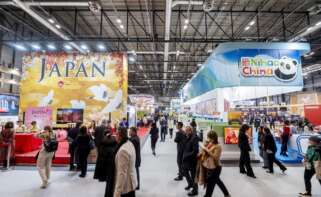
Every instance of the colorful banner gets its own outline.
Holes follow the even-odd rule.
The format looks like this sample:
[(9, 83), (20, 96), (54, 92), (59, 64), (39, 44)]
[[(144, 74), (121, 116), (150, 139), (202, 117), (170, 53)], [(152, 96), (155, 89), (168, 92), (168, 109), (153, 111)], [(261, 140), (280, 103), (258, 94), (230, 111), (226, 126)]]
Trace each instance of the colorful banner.
[(183, 89), (182, 96), (185, 100), (188, 100), (201, 95), (212, 90), (219, 88), (237, 87), (241, 86), (248, 87), (262, 86), (277, 87), (302, 87), (303, 83), (301, 63), (301, 55), (302, 55), (310, 50), (309, 44), (305, 43), (241, 43), (236, 42), (232, 43), (224, 43), (219, 45), (196, 74), (187, 84)]
[(19, 107), (19, 98), (18, 96), (4, 95), (0, 95), (0, 116), (14, 116), (18, 115)]
[(47, 106), (53, 108), (53, 120), (56, 121), (57, 113), (57, 108), (84, 109), (84, 117), (85, 121), (95, 120), (98, 121), (105, 118), (109, 118), (109, 113), (111, 113), (111, 117), (113, 121), (119, 120), (126, 116), (127, 106), (128, 73), (127, 66), (127, 57), (121, 53), (93, 53), (85, 55), (81, 54), (55, 53), (32, 53), (23, 57), (23, 66), (24, 70), (20, 88), (20, 106), (21, 112), (25, 112), (27, 107), (40, 107)]
[(36, 121), (37, 122), (37, 126), (41, 129), (45, 128), (44, 127), (49, 125), (50, 127), (52, 124), (52, 109), (49, 107), (31, 107), (26, 109), (25, 118), (25, 123), (27, 127), (30, 127), (32, 121)]

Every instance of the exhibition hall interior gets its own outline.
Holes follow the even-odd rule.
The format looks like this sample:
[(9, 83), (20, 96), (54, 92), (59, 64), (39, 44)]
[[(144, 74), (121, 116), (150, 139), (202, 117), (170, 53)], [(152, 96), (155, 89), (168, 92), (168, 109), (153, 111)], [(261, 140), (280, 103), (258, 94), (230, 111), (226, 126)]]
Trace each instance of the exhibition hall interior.
[(211, 196), (238, 197), (321, 197), (321, 0), (68, 0), (0, 0), (0, 197), (7, 197), (164, 197)]

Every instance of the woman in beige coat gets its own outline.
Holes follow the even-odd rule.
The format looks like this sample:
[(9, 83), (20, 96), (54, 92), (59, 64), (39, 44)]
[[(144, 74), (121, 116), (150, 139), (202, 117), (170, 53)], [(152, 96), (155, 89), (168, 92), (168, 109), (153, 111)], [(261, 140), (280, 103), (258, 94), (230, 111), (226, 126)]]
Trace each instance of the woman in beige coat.
[[(38, 154), (37, 161), (36, 163), (38, 171), (42, 180), (42, 183), (41, 188), (44, 189), (48, 186), (48, 182), (50, 177), (50, 173), (51, 169), (52, 161), (55, 152), (47, 152), (43, 143), (41, 148)], [(51, 127), (50, 126), (46, 126), (43, 132), (37, 134), (37, 138), (38, 137), (42, 138), (44, 142), (49, 141), (47, 140), (53, 139), (55, 138), (55, 134), (53, 132)]]
[(213, 193), (215, 185), (217, 184), (220, 188), (224, 194), (225, 197), (230, 197), (230, 195), (224, 184), (220, 178), (221, 171), (222, 169), (221, 165), (220, 160), (222, 149), (221, 145), (218, 142), (218, 137), (216, 132), (214, 131), (210, 131), (207, 136), (207, 142), (202, 146), (202, 150), (200, 154), (199, 155), (199, 161), (197, 177), (198, 182), (206, 187), (206, 193), (204, 197), (211, 197)]

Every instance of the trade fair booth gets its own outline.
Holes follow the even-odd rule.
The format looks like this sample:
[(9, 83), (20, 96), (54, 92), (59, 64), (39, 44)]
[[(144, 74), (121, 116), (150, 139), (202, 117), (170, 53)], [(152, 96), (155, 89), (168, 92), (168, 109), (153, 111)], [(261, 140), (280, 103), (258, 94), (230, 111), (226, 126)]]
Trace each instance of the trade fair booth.
[[(59, 164), (67, 164), (69, 160), (67, 136), (67, 129), (74, 126), (77, 121), (89, 125), (93, 119), (98, 125), (102, 119), (111, 120), (113, 124), (117, 124), (122, 118), (127, 117), (127, 92), (128, 86), (127, 55), (120, 53), (99, 53), (77, 54), (60, 52), (54, 53), (48, 53), (32, 53), (26, 54), (23, 58), (23, 75), (21, 80), (20, 93), (20, 118), (24, 120), (25, 125), (29, 128), (33, 121), (37, 122), (37, 131), (41, 131), (45, 125), (49, 125), (53, 127), (60, 142), (54, 163)], [(23, 144), (20, 148), (16, 147), (16, 163), (34, 163), (41, 142), (31, 133), (18, 134), (23, 136)], [(131, 119), (131, 126), (136, 123)], [(132, 112), (133, 110), (130, 106), (128, 111)], [(130, 112), (130, 118), (133, 119), (133, 115)], [(95, 161), (94, 155), (90, 160)]]
[[(212, 53), (196, 74), (193, 77), (184, 87), (180, 95), (184, 101), (183, 108), (189, 108), (194, 117), (199, 117), (199, 121), (202, 125), (206, 119), (212, 119), (205, 124), (217, 131), (223, 144), (229, 159), (238, 159), (237, 148), (237, 139), (240, 123), (232, 125), (228, 123), (229, 118), (228, 115), (232, 107), (235, 103), (258, 98), (266, 97), (299, 91), (303, 89), (303, 81), (301, 63), (301, 56), (310, 51), (310, 45), (306, 43), (287, 43), (234, 42), (220, 44)], [(256, 131), (253, 130), (248, 134), (253, 137), (253, 148), (257, 147)]]

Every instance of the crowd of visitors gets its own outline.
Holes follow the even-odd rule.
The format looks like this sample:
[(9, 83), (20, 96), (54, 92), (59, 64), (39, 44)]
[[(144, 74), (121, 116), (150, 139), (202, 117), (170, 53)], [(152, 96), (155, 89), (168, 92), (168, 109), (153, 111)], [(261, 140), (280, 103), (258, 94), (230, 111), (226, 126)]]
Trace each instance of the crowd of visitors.
[[(116, 132), (114, 132), (110, 121), (103, 120), (98, 127), (94, 121), (88, 126), (79, 123), (68, 131), (67, 139), (69, 143), (70, 163), (70, 171), (80, 171), (79, 177), (86, 177), (87, 173), (87, 162), (89, 154), (93, 149), (97, 149), (97, 157), (95, 170), (93, 178), (101, 182), (106, 182), (105, 197), (134, 197), (136, 192), (141, 186), (140, 179), (141, 153), (141, 141), (136, 127), (129, 127), (125, 118), (119, 124)], [(165, 141), (168, 129), (171, 139), (174, 132), (174, 124), (176, 129), (174, 141), (177, 145), (177, 158), (178, 174), (174, 181), (182, 181), (185, 177), (187, 185), (185, 188), (188, 196), (196, 196), (199, 192), (199, 185), (203, 185), (206, 189), (204, 197), (212, 197), (214, 190), (216, 184), (223, 193), (225, 197), (231, 196), (226, 186), (221, 178), (222, 166), (220, 160), (223, 149), (219, 142), (217, 133), (213, 130), (207, 132), (207, 137), (204, 143), (199, 143), (201, 140), (197, 133), (197, 124), (194, 118), (187, 127), (181, 122), (177, 122), (173, 119), (163, 116), (158, 118), (159, 126), (154, 121), (151, 125), (149, 133), (151, 140), (151, 147), (153, 155), (156, 156), (156, 144), (161, 134), (161, 141)], [(46, 189), (49, 183), (51, 167), (56, 152), (58, 148), (58, 141), (51, 127), (47, 125), (42, 132), (34, 132), (34, 135), (44, 140), (43, 141), (41, 148), (37, 155), (37, 160), (36, 165), (42, 181), (41, 188)], [(263, 168), (267, 169), (267, 173), (274, 173), (273, 163), (277, 164), (283, 173), (288, 169), (276, 158), (277, 148), (275, 139), (269, 127), (258, 124), (253, 127), (257, 129), (260, 155), (263, 159)], [(316, 136), (312, 136), (309, 140), (309, 144), (306, 155), (304, 159), (305, 169), (304, 174), (305, 192), (300, 193), (300, 196), (311, 196), (311, 180), (314, 175), (320, 176), (319, 171), (321, 163), (321, 157), (320, 138)], [(241, 174), (245, 174), (252, 178), (256, 178), (252, 168), (250, 155), (252, 138), (249, 134), (252, 129), (251, 125), (243, 124), (239, 131), (238, 142), (238, 146), (240, 150), (239, 169)], [(7, 122), (1, 133), (1, 140), (7, 156), (4, 161), (4, 167), (9, 164), (11, 151), (14, 147), (14, 139), (15, 131), (13, 122)], [(287, 153), (287, 142), (291, 134), (291, 130), (287, 121), (285, 121), (281, 138), (282, 142), (281, 153), (285, 157)], [(18, 128), (22, 128), (20, 123)], [(321, 181), (318, 176), (320, 185)]]

